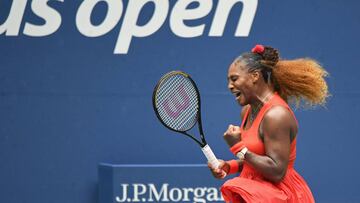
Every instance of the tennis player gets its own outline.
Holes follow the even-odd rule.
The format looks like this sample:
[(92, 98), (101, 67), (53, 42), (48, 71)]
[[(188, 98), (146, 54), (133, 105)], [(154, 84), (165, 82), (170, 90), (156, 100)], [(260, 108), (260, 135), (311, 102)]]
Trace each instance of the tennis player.
[(316, 61), (306, 58), (291, 60), (280, 60), (278, 50), (268, 46), (256, 45), (251, 52), (240, 55), (230, 66), (228, 72), (228, 88), (234, 95), (239, 104), (243, 106), (241, 114), (242, 122), (241, 126), (230, 125), (224, 134), (224, 138), (229, 146), (231, 151), (238, 159), (226, 161), (219, 160), (221, 163), (219, 168), (214, 169), (209, 166), (215, 178), (224, 178), (223, 171), (229, 174), (241, 172), (239, 176), (225, 182), (221, 188), (222, 194), (226, 202), (246, 202), (279, 203), (283, 202), (292, 203), (311, 203), (315, 201), (306, 181), (294, 170), (294, 164), (296, 157), (296, 141), (298, 129), (298, 124), (294, 114), (288, 104), (293, 103), (297, 105), (306, 104), (312, 106), (325, 104), (328, 93), (328, 88), (324, 79), (328, 74)]

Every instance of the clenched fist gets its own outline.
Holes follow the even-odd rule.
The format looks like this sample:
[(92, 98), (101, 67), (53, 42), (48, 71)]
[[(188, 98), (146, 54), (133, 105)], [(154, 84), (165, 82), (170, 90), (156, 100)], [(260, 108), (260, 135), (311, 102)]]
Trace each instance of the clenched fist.
[(241, 141), (241, 133), (240, 128), (239, 126), (229, 125), (228, 129), (225, 132), (223, 136), (223, 137), (229, 146), (230, 147), (231, 147), (237, 143)]
[(220, 163), (218, 167), (219, 168), (213, 168), (209, 162), (208, 165), (208, 166), (213, 176), (218, 179), (222, 179), (229, 173), (230, 165), (226, 162), (224, 160), (218, 159), (219, 163)]

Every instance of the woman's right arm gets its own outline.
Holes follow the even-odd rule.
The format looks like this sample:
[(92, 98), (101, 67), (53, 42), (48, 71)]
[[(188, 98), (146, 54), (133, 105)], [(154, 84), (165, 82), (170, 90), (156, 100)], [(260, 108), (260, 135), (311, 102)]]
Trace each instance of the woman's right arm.
[(210, 163), (208, 163), (208, 166), (213, 176), (218, 179), (222, 179), (227, 176), (226, 175), (238, 173), (242, 171), (243, 165), (243, 161), (239, 160), (234, 160), (224, 161), (220, 159), (219, 160), (220, 164), (218, 168), (216, 169), (215, 169), (211, 167)]
[[(230, 171), (231, 172), (230, 174), (241, 172), (243, 167), (243, 161), (239, 160), (232, 160), (226, 161), (219, 159), (220, 164), (218, 168), (216, 169), (212, 168), (209, 162), (208, 165), (208, 166), (210, 170), (214, 177), (218, 179), (222, 179), (225, 177), (223, 171), (225, 171), (226, 175), (228, 175)], [(243, 107), (240, 114), (241, 120), (243, 120), (247, 111), (250, 106), (248, 105), (247, 105)], [(233, 168), (237, 168), (237, 170), (234, 169), (230, 170), (231, 168), (231, 163), (229, 162), (233, 162)], [(235, 163), (236, 161), (236, 165)]]

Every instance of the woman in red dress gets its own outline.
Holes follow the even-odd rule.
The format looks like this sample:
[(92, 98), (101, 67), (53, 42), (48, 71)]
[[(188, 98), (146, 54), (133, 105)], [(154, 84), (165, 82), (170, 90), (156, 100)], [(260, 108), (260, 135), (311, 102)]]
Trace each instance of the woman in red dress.
[(258, 45), (249, 53), (244, 53), (233, 61), (228, 70), (228, 88), (234, 95), (239, 104), (243, 106), (241, 114), (242, 120), (241, 126), (230, 125), (224, 134), (224, 138), (229, 146), (231, 151), (238, 159), (224, 162), (220, 159), (221, 165), (216, 169), (210, 168), (215, 178), (224, 178), (224, 174), (230, 174), (240, 172), (240, 176), (236, 177), (225, 182), (221, 188), (222, 194), (226, 202), (296, 203), (310, 203), (315, 201), (311, 191), (303, 178), (294, 170), (294, 163), (296, 156), (296, 141), (298, 129), (298, 123), (288, 103), (293, 102), (298, 106), (302, 101), (311, 106), (324, 104), (328, 94), (328, 89), (324, 78), (328, 73), (315, 61), (307, 58), (292, 60), (280, 60), (278, 51), (271, 47)]

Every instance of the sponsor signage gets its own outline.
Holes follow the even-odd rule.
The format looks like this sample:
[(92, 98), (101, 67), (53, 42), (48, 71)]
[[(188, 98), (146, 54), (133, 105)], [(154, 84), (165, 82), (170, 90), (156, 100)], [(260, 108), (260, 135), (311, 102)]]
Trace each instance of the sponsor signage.
[(217, 202), (224, 202), (219, 189), (223, 182), (213, 178), (206, 165), (131, 165), (123, 165), (99, 164), (98, 172), (99, 176), (99, 203), (141, 202), (190, 202), (194, 203)]
[[(168, 21), (172, 34), (182, 38), (192, 38), (207, 35), (210, 37), (222, 37), (229, 15), (235, 6), (242, 5), (242, 10), (238, 15), (236, 31), (233, 36), (240, 37), (247, 37), (251, 29), (258, 5), (258, 0), (178, 0), (171, 6), (170, 0), (128, 0), (126, 8), (122, 0), (83, 0), (80, 4), (76, 11), (74, 22), (78, 31), (84, 36), (89, 37), (100, 37), (112, 31), (119, 23), (122, 20), (114, 50), (114, 54), (127, 54), (132, 40), (135, 38), (149, 37), (156, 32)], [(57, 31), (62, 24), (62, 16), (65, 15), (48, 4), (64, 4), (66, 0), (17, 0), (12, 2), (8, 15), (4, 22), (0, 22), (0, 35), (11, 36), (18, 36), (22, 34), (31, 37), (42, 37), (51, 35)], [(99, 3), (104, 3), (108, 6), (103, 15), (103, 20), (98, 24), (93, 24), (91, 20), (96, 10)], [(42, 24), (30, 22), (23, 16), (27, 9), (33, 14), (42, 20)], [(138, 24), (139, 16), (145, 12), (150, 13), (150, 17), (148, 21), (141, 25)], [(200, 22), (195, 25), (187, 25), (192, 22), (206, 17), (213, 16), (210, 23)], [(146, 10), (146, 4), (153, 4), (154, 10)], [(205, 27), (209, 27), (209, 33), (205, 33)], [(24, 21), (25, 23), (21, 31), (21, 26)], [(196, 6), (190, 6), (194, 4), (195, 2)], [(213, 11), (213, 15), (209, 14)]]

